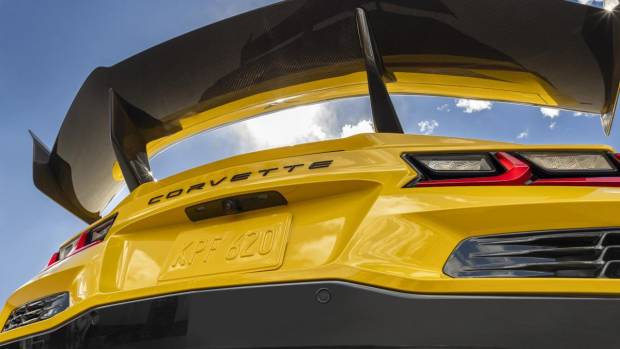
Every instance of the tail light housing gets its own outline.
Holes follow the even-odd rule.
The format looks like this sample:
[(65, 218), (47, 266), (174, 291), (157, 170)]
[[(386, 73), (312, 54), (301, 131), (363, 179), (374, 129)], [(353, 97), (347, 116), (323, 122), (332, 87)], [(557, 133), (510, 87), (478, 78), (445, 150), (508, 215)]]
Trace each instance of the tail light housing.
[(442, 153), (406, 154), (402, 157), (418, 172), (418, 177), (406, 186), (411, 187), (482, 185), (563, 185), (586, 186), (620, 186), (620, 155), (602, 152), (582, 151), (533, 151), (531, 152), (487, 152), (446, 154)]
[(474, 177), (479, 177), (497, 175), (501, 170), (496, 161), (489, 154), (482, 153), (478, 154), (443, 154), (413, 155), (409, 157), (409, 161), (414, 164), (418, 169), (422, 169), (427, 178), (435, 180)]
[(88, 230), (85, 231), (70, 241), (61, 246), (58, 251), (53, 254), (48, 263), (46, 268), (47, 268), (75, 254), (104, 240), (113, 224), (116, 216), (114, 216)]
[[(516, 185), (526, 183), (531, 177), (531, 172), (528, 165), (514, 156), (504, 152), (497, 153), (432, 155), (423, 155), (409, 154), (404, 157), (417, 171), (419, 176), (407, 186), (427, 187), (432, 186), (503, 185)], [(451, 166), (433, 166), (434, 163), (441, 164), (450, 162), (457, 162)], [(467, 167), (466, 172), (462, 167)], [(467, 164), (463, 165), (464, 160)]]
[(532, 164), (535, 173), (541, 178), (550, 177), (569, 177), (586, 176), (590, 177), (599, 176), (611, 176), (618, 175), (617, 159), (609, 154), (600, 152), (589, 153), (579, 152), (522, 152), (517, 154), (522, 157)]

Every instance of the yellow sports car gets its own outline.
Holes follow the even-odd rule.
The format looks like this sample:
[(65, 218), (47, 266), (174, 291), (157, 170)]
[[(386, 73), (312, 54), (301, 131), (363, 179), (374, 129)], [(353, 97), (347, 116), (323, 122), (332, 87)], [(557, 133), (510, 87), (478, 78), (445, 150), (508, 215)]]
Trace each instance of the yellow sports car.
[[(43, 193), (90, 225), (58, 248), (44, 270), (9, 297), (0, 315), (0, 348), (547, 348), (620, 348), (620, 198), (620, 157), (611, 147), (594, 145), (522, 145), (470, 139), (404, 134), (389, 93), (483, 99), (558, 108), (600, 115), (605, 133), (610, 133), (620, 90), (620, 10), (597, 8), (560, 0), (288, 0), (218, 22), (163, 43), (109, 67), (95, 69), (86, 80), (69, 109), (51, 151), (34, 136), (34, 183)], [(334, 99), (369, 94), (375, 133), (261, 151), (220, 160), (156, 181), (148, 160), (170, 145), (207, 130), (277, 110)], [(125, 183), (130, 194), (108, 214), (100, 214)]]

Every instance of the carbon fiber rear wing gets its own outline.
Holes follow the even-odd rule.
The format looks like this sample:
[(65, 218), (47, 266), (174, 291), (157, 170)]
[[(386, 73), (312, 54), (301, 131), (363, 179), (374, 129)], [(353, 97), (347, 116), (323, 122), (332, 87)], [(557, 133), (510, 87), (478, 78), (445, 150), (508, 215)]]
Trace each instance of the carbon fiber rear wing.
[(379, 132), (403, 132), (387, 93), (423, 94), (497, 100), (561, 108), (601, 115), (605, 132), (610, 132), (619, 91), (620, 73), (620, 13), (558, 0), (428, 0), (418, 1), (396, 0), (371, 1), (367, 0), (289, 0), (212, 24), (161, 44), (110, 67), (95, 69), (82, 86), (68, 112), (51, 153), (35, 139), (34, 181), (37, 187), (56, 202), (86, 221), (93, 221), (119, 189), (123, 178), (131, 190), (152, 179), (148, 158), (167, 145), (201, 131), (277, 109), (334, 98), (362, 95), (370, 92), (375, 126)]

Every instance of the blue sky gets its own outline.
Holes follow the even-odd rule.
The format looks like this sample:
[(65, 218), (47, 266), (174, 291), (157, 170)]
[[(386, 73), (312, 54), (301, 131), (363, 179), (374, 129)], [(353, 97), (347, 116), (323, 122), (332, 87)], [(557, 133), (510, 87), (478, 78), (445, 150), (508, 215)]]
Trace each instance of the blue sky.
[[(0, 300), (5, 300), (13, 290), (40, 271), (59, 244), (82, 229), (85, 225), (34, 189), (31, 177), (32, 146), (27, 130), (32, 128), (46, 144), (52, 145), (66, 111), (85, 78), (95, 67), (110, 65), (158, 43), (212, 22), (272, 2), (265, 0), (186, 0), (182, 2), (157, 0), (60, 1), (0, 0), (0, 113), (3, 123), (0, 129), (0, 181), (0, 286)], [(527, 143), (605, 143), (620, 149), (620, 141), (615, 133), (610, 139), (603, 136), (598, 118), (561, 111), (499, 103), (426, 97), (394, 96), (394, 102), (407, 132), (500, 140)], [(152, 162), (154, 173), (160, 178), (209, 161), (256, 149), (344, 136), (370, 129), (370, 111), (367, 98), (356, 98), (304, 107), (204, 133), (156, 157)], [(231, 146), (230, 138), (243, 137), (248, 140), (242, 147)], [(287, 128), (286, 138), (271, 137), (270, 131)], [(196, 152), (196, 149), (220, 149), (211, 153)]]

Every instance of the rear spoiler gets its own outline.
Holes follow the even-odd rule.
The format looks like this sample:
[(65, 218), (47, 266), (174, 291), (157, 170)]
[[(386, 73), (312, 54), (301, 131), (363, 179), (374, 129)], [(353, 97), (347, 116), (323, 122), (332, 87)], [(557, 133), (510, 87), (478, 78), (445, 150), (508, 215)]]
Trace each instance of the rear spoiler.
[(619, 92), (620, 72), (620, 13), (558, 0), (423, 0), (419, 1), (401, 0), (289, 0), (243, 14), (196, 30), (149, 49), (110, 67), (95, 69), (81, 87), (66, 116), (51, 153), (35, 138), (34, 180), (37, 188), (88, 223), (98, 219), (101, 211), (119, 190), (124, 179), (131, 191), (153, 179), (147, 159), (166, 146), (201, 131), (277, 109), (331, 99), (370, 93), (375, 127), (378, 132), (403, 132), (387, 93), (421, 94), (504, 101), (560, 108), (601, 115), (605, 133), (610, 133)]

